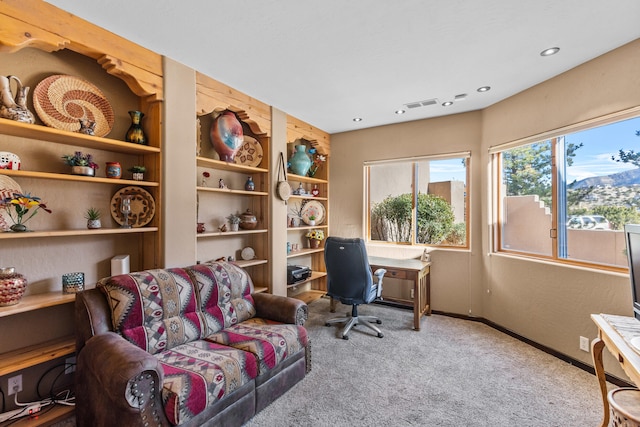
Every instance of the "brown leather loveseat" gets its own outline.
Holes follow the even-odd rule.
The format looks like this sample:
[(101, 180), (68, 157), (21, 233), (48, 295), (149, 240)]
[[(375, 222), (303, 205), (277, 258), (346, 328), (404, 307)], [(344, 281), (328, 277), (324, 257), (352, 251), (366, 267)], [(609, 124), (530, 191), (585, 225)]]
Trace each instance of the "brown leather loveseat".
[(149, 270), (101, 279), (96, 287), (77, 294), (75, 309), (77, 343), (76, 392), (76, 417), (78, 426), (189, 426), (240, 426), (302, 379), (310, 369), (310, 345), (303, 324), (307, 317), (307, 306), (300, 300), (263, 293), (254, 294), (251, 279), (242, 268), (227, 262), (211, 262), (180, 268)]

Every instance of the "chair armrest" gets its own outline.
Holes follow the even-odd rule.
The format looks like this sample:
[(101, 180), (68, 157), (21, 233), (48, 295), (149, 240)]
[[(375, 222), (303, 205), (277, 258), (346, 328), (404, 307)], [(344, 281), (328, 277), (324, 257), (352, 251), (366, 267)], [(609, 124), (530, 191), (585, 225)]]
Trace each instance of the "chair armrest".
[(375, 270), (373, 274), (377, 280), (373, 280), (377, 285), (377, 298), (380, 298), (382, 293), (382, 288), (383, 278), (387, 271), (387, 270), (383, 268), (378, 268), (380, 269)]
[(106, 393), (113, 391), (117, 397), (123, 397), (130, 380), (146, 371), (153, 371), (157, 372), (159, 382), (163, 380), (163, 371), (157, 358), (129, 342), (119, 335), (112, 332), (107, 332), (93, 337), (86, 342), (85, 346), (78, 355), (78, 370), (88, 370), (95, 380), (100, 381), (96, 385), (103, 388)]
[(293, 298), (265, 293), (254, 293), (252, 295), (256, 310), (256, 316), (262, 318), (290, 324), (304, 325), (308, 317), (308, 309), (307, 304), (300, 300)]

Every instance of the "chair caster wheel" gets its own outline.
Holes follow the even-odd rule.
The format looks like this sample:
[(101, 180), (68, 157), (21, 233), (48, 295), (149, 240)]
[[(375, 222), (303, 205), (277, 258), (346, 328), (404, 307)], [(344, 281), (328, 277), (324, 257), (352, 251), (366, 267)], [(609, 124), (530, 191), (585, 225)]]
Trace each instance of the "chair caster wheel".
[(378, 324), (382, 324), (382, 322), (379, 318), (378, 320), (376, 320), (377, 325)]
[(326, 327), (330, 326), (330, 323), (326, 322), (328, 323), (325, 323), (325, 326), (328, 326)]
[(345, 340), (349, 340), (349, 336), (346, 335), (342, 337), (344, 341)]
[(379, 338), (383, 338), (384, 335), (382, 333), (378, 333), (377, 335)]

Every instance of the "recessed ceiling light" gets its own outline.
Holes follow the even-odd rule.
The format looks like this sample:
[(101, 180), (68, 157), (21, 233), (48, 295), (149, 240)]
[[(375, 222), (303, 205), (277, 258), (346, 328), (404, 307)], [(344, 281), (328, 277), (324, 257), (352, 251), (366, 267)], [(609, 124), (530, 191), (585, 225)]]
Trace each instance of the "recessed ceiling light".
[(478, 88), (477, 91), (480, 92), (486, 92), (490, 90), (492, 88), (489, 86), (485, 86)]
[(558, 47), (553, 47), (543, 50), (544, 51), (540, 52), (540, 56), (550, 56), (555, 54), (559, 52), (560, 48)]
[(444, 107), (452, 105), (453, 103), (452, 101), (448, 101), (443, 103), (442, 102), (442, 106), (446, 106)]
[(353, 119), (354, 122), (359, 122), (363, 120), (362, 118), (358, 117), (354, 118)]
[(398, 109), (400, 110), (396, 110), (395, 113), (399, 115), (403, 114), (407, 111), (403, 109)]

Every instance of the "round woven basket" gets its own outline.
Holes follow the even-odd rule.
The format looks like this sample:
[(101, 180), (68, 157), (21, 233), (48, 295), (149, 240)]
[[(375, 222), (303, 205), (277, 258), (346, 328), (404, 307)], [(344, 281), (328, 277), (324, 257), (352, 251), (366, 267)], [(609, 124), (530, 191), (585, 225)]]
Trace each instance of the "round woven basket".
[(18, 304), (25, 292), (27, 284), (27, 280), (20, 274), (15, 272), (14, 267), (8, 267), (6, 268), (0, 268), (0, 306), (8, 306)]
[(34, 89), (33, 100), (36, 112), (41, 120), (47, 125), (54, 128), (74, 132), (80, 131), (80, 119), (86, 119), (96, 123), (94, 135), (102, 137), (107, 135), (112, 129), (114, 122), (114, 112), (109, 102), (100, 90), (92, 84), (77, 77), (66, 75), (53, 75), (41, 81)]

